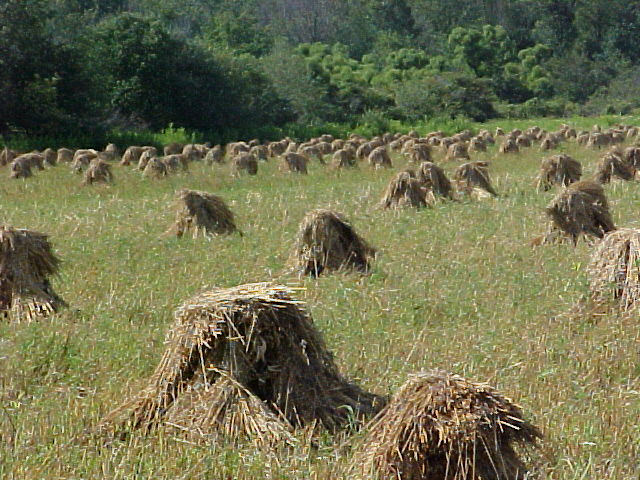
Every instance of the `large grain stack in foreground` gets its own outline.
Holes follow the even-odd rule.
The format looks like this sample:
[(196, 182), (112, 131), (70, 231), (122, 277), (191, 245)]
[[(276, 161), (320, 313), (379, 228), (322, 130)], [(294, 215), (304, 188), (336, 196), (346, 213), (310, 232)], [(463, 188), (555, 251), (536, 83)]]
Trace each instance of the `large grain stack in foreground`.
[(375, 250), (361, 237), (356, 233), (354, 229), (341, 214), (329, 210), (320, 209), (307, 212), (300, 226), (291, 259), (294, 269), (303, 275), (317, 276), (324, 272), (352, 270), (363, 272), (367, 272), (375, 255)]
[(181, 238), (186, 232), (192, 232), (195, 238), (200, 232), (205, 235), (233, 233), (236, 229), (234, 215), (222, 198), (205, 192), (183, 189), (177, 193), (177, 208), (176, 221), (168, 232)]
[(46, 235), (37, 232), (5, 226), (0, 226), (0, 314), (7, 316), (14, 321), (31, 321), (47, 316), (67, 305), (54, 291), (50, 283), (50, 278), (59, 272), (59, 260), (54, 254)]
[(515, 449), (515, 445), (533, 445), (541, 435), (539, 430), (524, 419), (521, 408), (486, 384), (470, 382), (458, 376), (437, 371), (412, 375), (366, 429), (366, 436), (357, 449), (352, 462), (352, 473), (360, 474), (362, 478), (374, 478), (383, 480), (518, 480), (526, 478), (527, 468)]
[(640, 229), (621, 229), (607, 234), (594, 250), (587, 270), (592, 300), (597, 305), (617, 307), (622, 312), (630, 311), (638, 307), (640, 299)]
[(331, 431), (378, 412), (385, 402), (381, 397), (365, 391), (341, 375), (319, 332), (301, 302), (292, 298), (292, 290), (283, 286), (264, 283), (208, 291), (191, 298), (175, 311), (175, 321), (166, 338), (166, 350), (147, 386), (135, 396), (107, 416), (101, 426), (108, 429), (127, 427), (148, 429), (163, 424), (196, 441), (210, 442), (219, 436), (226, 436), (233, 441), (245, 436), (261, 445), (288, 442), (293, 428), (316, 425)]

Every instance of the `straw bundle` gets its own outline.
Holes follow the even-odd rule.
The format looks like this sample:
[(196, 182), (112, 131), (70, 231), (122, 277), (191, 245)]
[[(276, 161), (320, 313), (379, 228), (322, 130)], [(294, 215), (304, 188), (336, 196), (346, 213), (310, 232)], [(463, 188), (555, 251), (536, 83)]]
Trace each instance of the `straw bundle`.
[(587, 269), (592, 299), (596, 304), (609, 304), (613, 301), (621, 311), (629, 311), (637, 307), (640, 299), (640, 229), (621, 229), (607, 234), (593, 252), (590, 263)]
[(613, 152), (609, 152), (599, 161), (596, 168), (595, 181), (601, 184), (605, 184), (610, 183), (612, 177), (628, 181), (633, 180), (635, 175), (635, 168), (623, 161), (622, 157)]
[(221, 164), (224, 162), (224, 156), (221, 145), (216, 145), (210, 149), (205, 156), (204, 160), (206, 165)]
[(453, 191), (451, 183), (442, 168), (431, 162), (423, 162), (420, 166), (417, 175), (417, 179), (430, 194), (428, 197), (438, 197), (452, 199), (453, 197)]
[(640, 147), (629, 147), (624, 150), (623, 154), (623, 158), (626, 163), (631, 166), (635, 169), (640, 169)]
[(154, 147), (143, 147), (143, 150), (138, 160), (137, 169), (141, 171), (145, 170), (150, 160), (157, 157), (157, 149)]
[(381, 201), (381, 206), (386, 209), (393, 208), (414, 207), (418, 208), (427, 206), (426, 199), (426, 191), (419, 180), (415, 178), (415, 173), (411, 170), (406, 170), (400, 172), (394, 176), (388, 185)]
[(50, 244), (46, 235), (37, 232), (21, 229), (16, 229), (6, 226), (0, 226), (0, 312), (19, 322), (23, 320), (32, 321), (40, 317), (44, 317), (67, 305), (53, 290), (48, 279), (59, 272), (59, 260), (53, 253)]
[(366, 436), (356, 452), (352, 464), (352, 471), (358, 471), (368, 478), (407, 480), (517, 480), (525, 478), (527, 468), (516, 452), (515, 445), (534, 446), (542, 436), (540, 430), (524, 419), (521, 408), (486, 384), (470, 382), (459, 376), (439, 371), (412, 375), (368, 427)]
[(144, 167), (143, 176), (150, 178), (161, 178), (167, 176), (169, 173), (165, 164), (162, 160), (156, 157), (152, 157), (147, 163), (145, 169)]
[(500, 145), (499, 150), (500, 153), (504, 154), (519, 153), (519, 148), (517, 144), (516, 145), (516, 141), (510, 138), (506, 138), (504, 142)]
[(468, 160), (470, 159), (467, 147), (464, 143), (454, 143), (447, 147), (447, 152), (444, 160)]
[(307, 213), (301, 223), (291, 258), (291, 262), (296, 270), (303, 275), (317, 276), (324, 272), (348, 270), (354, 270), (365, 273), (370, 269), (370, 261), (375, 257), (375, 250), (361, 237), (357, 234), (353, 228), (341, 214), (330, 210), (318, 209)]
[(258, 163), (255, 157), (249, 153), (241, 153), (234, 157), (231, 163), (232, 171), (235, 176), (238, 176), (244, 173), (251, 175), (256, 175), (258, 171)]
[(109, 414), (102, 423), (103, 427), (112, 428), (128, 424), (132, 427), (148, 429), (165, 421), (194, 438), (210, 440), (218, 435), (247, 436), (260, 445), (290, 440), (288, 432), (295, 427), (318, 424), (331, 431), (343, 426), (352, 418), (357, 419), (377, 413), (382, 406), (383, 399), (346, 380), (339, 372), (319, 332), (301, 302), (291, 298), (292, 291), (286, 287), (264, 283), (208, 291), (191, 298), (176, 310), (174, 324), (166, 338), (166, 350), (147, 386), (138, 395)]
[(356, 160), (355, 151), (351, 148), (338, 149), (333, 155), (330, 165), (332, 169), (339, 169), (349, 167), (353, 167), (357, 165)]
[(113, 176), (110, 164), (97, 158), (92, 160), (88, 168), (84, 174), (83, 185), (89, 185), (97, 183), (109, 183), (113, 182)]
[(80, 174), (88, 168), (95, 157), (90, 154), (82, 154), (78, 155), (75, 155), (73, 160), (71, 166), (72, 171), (77, 174)]
[(580, 235), (591, 235), (601, 239), (606, 233), (616, 229), (609, 211), (608, 203), (601, 185), (591, 181), (578, 181), (563, 189), (546, 208), (546, 213), (552, 222), (552, 229), (558, 230), (572, 239), (575, 245)]
[(373, 149), (367, 158), (369, 165), (375, 168), (392, 168), (392, 162), (388, 152), (385, 146), (380, 146)]
[(487, 151), (487, 147), (486, 143), (483, 138), (477, 137), (475, 137), (470, 140), (468, 151), (471, 152), (485, 152)]
[(166, 168), (168, 173), (175, 173), (179, 171), (189, 171), (188, 162), (186, 158), (183, 154), (174, 154), (163, 157), (162, 161)]
[(56, 166), (57, 162), (57, 152), (50, 148), (46, 148), (42, 153), (44, 164), (50, 166)]
[(10, 164), (10, 178), (28, 178), (34, 175), (33, 174), (31, 168), (31, 163), (27, 157), (23, 156), (19, 156), (13, 160)]
[(129, 146), (125, 151), (122, 157), (120, 164), (122, 166), (129, 166), (133, 164), (137, 164), (138, 163), (143, 152), (145, 148), (138, 146)]
[(307, 174), (308, 172), (307, 167), (308, 159), (306, 156), (296, 153), (292, 152), (288, 152), (282, 155), (282, 159), (280, 165), (280, 170), (286, 172), (294, 173)]
[(179, 237), (192, 230), (194, 238), (201, 232), (207, 235), (233, 233), (236, 229), (233, 212), (228, 207), (222, 198), (205, 192), (183, 189), (177, 193), (177, 201), (178, 205), (175, 223), (169, 232)]
[(541, 165), (537, 183), (537, 189), (547, 191), (554, 185), (567, 186), (575, 182), (579, 181), (582, 175), (582, 166), (580, 162), (565, 154), (560, 154), (543, 159)]
[(454, 181), (456, 182), (458, 190), (471, 194), (474, 189), (479, 189), (488, 193), (493, 196), (499, 196), (491, 184), (488, 169), (488, 164), (485, 162), (469, 162), (459, 166), (454, 173)]
[(414, 143), (412, 147), (409, 152), (410, 159), (411, 163), (420, 164), (424, 162), (429, 162), (432, 160), (431, 155), (431, 150), (430, 146), (424, 143)]

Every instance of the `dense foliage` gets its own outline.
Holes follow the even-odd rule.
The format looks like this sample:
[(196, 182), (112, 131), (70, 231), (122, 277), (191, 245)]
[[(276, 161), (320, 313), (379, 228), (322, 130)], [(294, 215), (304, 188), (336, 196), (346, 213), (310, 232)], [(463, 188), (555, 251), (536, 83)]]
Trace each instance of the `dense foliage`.
[(78, 131), (88, 135), (108, 130), (161, 129), (171, 125), (201, 132), (231, 132), (240, 135), (289, 124), (321, 125), (327, 122), (360, 123), (379, 116), (409, 122), (432, 117), (465, 118), (482, 121), (499, 115), (518, 116), (573, 113), (625, 113), (640, 106), (635, 90), (640, 80), (640, 11), (634, 3), (620, 0), (346, 0), (250, 0), (242, 2), (227, 0), (3, 0), (0, 11), (0, 134), (16, 133), (60, 135)]

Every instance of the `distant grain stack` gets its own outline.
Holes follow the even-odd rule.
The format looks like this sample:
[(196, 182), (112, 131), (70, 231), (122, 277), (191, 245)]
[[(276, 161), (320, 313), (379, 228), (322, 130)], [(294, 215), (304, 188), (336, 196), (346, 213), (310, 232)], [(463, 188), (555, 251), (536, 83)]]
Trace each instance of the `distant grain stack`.
[(42, 152), (44, 164), (53, 167), (57, 165), (57, 152), (50, 148), (47, 148)]
[(504, 141), (500, 146), (498, 151), (502, 154), (515, 154), (519, 153), (520, 150), (515, 140), (511, 139), (512, 138), (508, 138), (504, 140)]
[(137, 165), (144, 150), (143, 147), (137, 146), (129, 146), (125, 151), (121, 159), (120, 166), (129, 166), (135, 164)]
[(67, 304), (55, 293), (50, 284), (50, 278), (59, 272), (59, 260), (54, 254), (46, 235), (37, 232), (21, 229), (16, 229), (6, 226), (0, 226), (0, 314), (16, 322), (25, 321), (31, 321), (50, 315)]
[(375, 168), (392, 168), (392, 162), (386, 147), (380, 146), (373, 149), (367, 158), (369, 165)]
[(357, 165), (355, 151), (348, 147), (346, 148), (337, 150), (333, 155), (330, 165), (332, 169), (338, 169), (350, 167), (354, 167)]
[(622, 157), (614, 152), (610, 152), (605, 154), (598, 163), (596, 168), (595, 181), (601, 184), (609, 184), (612, 178), (616, 178), (627, 181), (633, 180), (635, 176), (635, 168), (624, 161)]
[(81, 154), (79, 155), (75, 155), (71, 165), (71, 169), (74, 173), (79, 174), (83, 172), (88, 169), (92, 161), (95, 157), (89, 154)]
[(157, 157), (157, 149), (154, 147), (143, 147), (143, 150), (138, 160), (137, 169), (141, 171), (145, 170), (150, 160)]
[(231, 162), (232, 172), (234, 176), (238, 176), (244, 174), (252, 175), (256, 175), (258, 171), (258, 163), (255, 157), (249, 153), (241, 153), (235, 156)]
[(491, 184), (488, 169), (488, 164), (485, 162), (469, 162), (459, 166), (454, 173), (454, 180), (456, 183), (457, 189), (463, 193), (481, 198), (485, 195), (481, 192), (485, 192), (493, 196), (499, 196)]
[(592, 181), (580, 181), (572, 184), (560, 192), (548, 206), (545, 211), (552, 223), (550, 231), (541, 243), (551, 243), (562, 239), (557, 234), (565, 235), (576, 244), (580, 236), (585, 235), (601, 238), (607, 233), (616, 229), (609, 211), (608, 203), (602, 186)]
[(295, 428), (314, 425), (332, 431), (377, 413), (385, 402), (381, 397), (365, 391), (341, 376), (320, 333), (316, 328), (303, 303), (291, 297), (292, 290), (284, 286), (262, 283), (208, 291), (191, 298), (176, 310), (174, 325), (167, 334), (165, 352), (146, 388), (107, 416), (100, 426), (109, 432), (132, 427), (146, 430), (162, 425), (194, 442), (207, 443), (218, 441), (221, 436), (234, 443), (244, 436), (260, 446), (283, 446), (293, 441), (291, 433)]
[(236, 231), (234, 215), (222, 198), (205, 192), (184, 189), (177, 192), (177, 202), (178, 206), (175, 223), (168, 233), (181, 237), (191, 231), (195, 239), (201, 232), (205, 235), (228, 234)]
[(587, 270), (592, 301), (597, 305), (614, 306), (623, 312), (635, 310), (640, 304), (640, 229), (621, 229), (607, 234), (594, 250)]
[(98, 183), (113, 183), (113, 176), (110, 164), (97, 158), (92, 160), (84, 174), (83, 185), (90, 185)]
[(459, 143), (454, 143), (447, 147), (447, 152), (444, 160), (450, 161), (455, 160), (468, 160), (470, 159), (469, 155), (468, 150), (465, 144)]
[(284, 172), (306, 174), (308, 173), (307, 166), (308, 162), (308, 158), (306, 156), (296, 153), (292, 152), (288, 152), (282, 155), (282, 159), (280, 165), (280, 170)]
[(520, 480), (525, 479), (528, 468), (515, 450), (515, 445), (535, 446), (542, 435), (539, 429), (524, 419), (521, 407), (486, 384), (470, 382), (459, 376), (439, 371), (411, 375), (408, 380), (394, 395), (388, 404), (366, 428), (365, 437), (357, 447), (351, 465), (351, 472), (366, 478), (405, 480)]
[(470, 152), (476, 152), (474, 153), (482, 152), (486, 152), (487, 150), (487, 146), (484, 140), (480, 138), (476, 137), (475, 137), (471, 139), (468, 150)]
[(417, 175), (417, 179), (427, 192), (426, 197), (427, 201), (433, 202), (440, 198), (449, 199), (453, 199), (453, 189), (451, 183), (442, 168), (431, 162), (423, 162), (420, 166)]
[(411, 170), (406, 170), (400, 172), (394, 176), (388, 185), (383, 195), (381, 202), (381, 206), (386, 209), (393, 208), (415, 207), (416, 208), (426, 207), (426, 191), (423, 187), (420, 181), (416, 178), (415, 173)]
[(369, 270), (371, 262), (375, 255), (375, 249), (356, 233), (352, 226), (347, 222), (341, 214), (328, 210), (321, 209), (307, 212), (300, 226), (291, 259), (292, 267), (302, 275), (317, 276), (321, 274), (338, 271), (353, 270), (364, 273)]
[(5, 146), (1, 152), (0, 150), (0, 167), (5, 166), (11, 164), (18, 154), (14, 151)]
[(541, 165), (537, 183), (537, 189), (547, 191), (551, 189), (553, 185), (564, 186), (566, 187), (572, 183), (579, 181), (582, 175), (582, 167), (581, 163), (565, 154), (559, 154), (543, 159)]
[(224, 156), (221, 145), (216, 145), (209, 150), (205, 156), (205, 164), (207, 165), (222, 164), (224, 161)]
[(33, 174), (31, 168), (31, 163), (28, 158), (21, 155), (15, 158), (10, 164), (10, 178), (28, 178), (34, 175)]
[(146, 166), (143, 171), (143, 176), (149, 178), (153, 178), (158, 179), (167, 176), (169, 173), (166, 164), (160, 159), (156, 157), (152, 157), (146, 164)]
[(410, 161), (415, 164), (419, 165), (424, 162), (431, 162), (432, 159), (430, 146), (424, 143), (414, 143), (409, 152)]

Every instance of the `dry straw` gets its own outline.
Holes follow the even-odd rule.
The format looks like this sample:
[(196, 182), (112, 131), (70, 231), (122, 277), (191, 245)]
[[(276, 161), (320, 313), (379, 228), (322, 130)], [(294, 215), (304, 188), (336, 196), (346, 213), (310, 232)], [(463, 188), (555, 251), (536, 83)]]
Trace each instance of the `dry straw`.
[(177, 209), (176, 220), (168, 233), (181, 237), (191, 230), (195, 239), (200, 232), (206, 235), (233, 233), (236, 229), (233, 212), (229, 208), (221, 197), (205, 192), (183, 189), (177, 193)]
[(323, 209), (318, 209), (307, 213), (301, 223), (291, 258), (291, 262), (296, 270), (303, 275), (317, 276), (324, 272), (351, 270), (365, 272), (369, 271), (371, 261), (375, 256), (375, 250), (361, 237), (357, 234), (353, 228), (340, 213)]
[(596, 169), (595, 181), (601, 184), (605, 184), (610, 183), (612, 177), (627, 181), (633, 180), (635, 175), (635, 168), (626, 162), (615, 152), (608, 152), (598, 163)]
[(383, 195), (381, 202), (381, 207), (387, 209), (394, 208), (413, 207), (418, 208), (427, 206), (426, 199), (426, 191), (412, 170), (406, 170), (400, 172), (393, 177), (387, 187)]
[(470, 382), (456, 375), (437, 371), (412, 375), (366, 429), (366, 436), (357, 449), (352, 462), (352, 472), (358, 472), (365, 478), (408, 480), (426, 479), (431, 480), (513, 480), (525, 478), (527, 468), (515, 450), (514, 445), (535, 445), (541, 434), (539, 430), (524, 419), (521, 408), (486, 384)]
[(469, 162), (459, 166), (454, 173), (454, 179), (459, 190), (465, 193), (471, 194), (475, 190), (479, 189), (494, 196), (499, 196), (491, 184), (488, 169), (488, 164), (485, 162)]
[(582, 175), (582, 166), (580, 162), (565, 154), (559, 154), (543, 159), (541, 164), (540, 171), (537, 182), (537, 189), (547, 191), (551, 189), (553, 185), (564, 186), (566, 187), (572, 183), (579, 181)]
[(50, 278), (59, 272), (59, 259), (54, 255), (47, 236), (37, 232), (5, 226), (0, 226), (0, 313), (15, 321), (32, 321), (38, 318), (48, 316), (67, 304), (55, 293), (50, 284)]
[(547, 238), (552, 238), (551, 232), (558, 231), (570, 238), (575, 244), (581, 235), (590, 235), (601, 239), (606, 233), (616, 229), (609, 211), (609, 206), (602, 186), (592, 181), (581, 181), (572, 184), (560, 192), (546, 208), (546, 212), (552, 222), (551, 231)]
[(162, 423), (177, 429), (196, 441), (210, 441), (221, 435), (235, 441), (241, 436), (249, 438), (259, 445), (270, 445), (289, 442), (292, 428), (318, 425), (332, 431), (379, 411), (384, 401), (381, 397), (363, 390), (340, 374), (319, 332), (301, 302), (292, 298), (292, 289), (263, 282), (205, 292), (190, 299), (176, 310), (174, 324), (166, 338), (166, 350), (147, 386), (136, 396), (109, 414), (100, 425), (108, 430), (128, 427), (148, 429)]
[(427, 191), (427, 198), (430, 198), (434, 200), (438, 198), (453, 199), (453, 188), (443, 169), (437, 165), (431, 162), (423, 162), (420, 166), (417, 175), (417, 179)]
[(606, 235), (592, 253), (591, 260), (587, 270), (589, 278), (589, 282), (592, 299), (596, 305), (609, 305), (614, 304), (623, 312), (629, 311), (636, 308), (640, 299), (640, 229), (620, 229)]
[(91, 185), (97, 183), (109, 183), (113, 182), (113, 176), (110, 164), (97, 158), (92, 160), (84, 174), (83, 185)]

